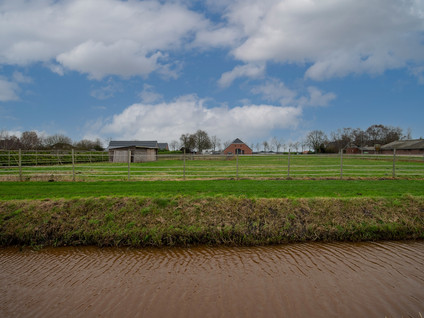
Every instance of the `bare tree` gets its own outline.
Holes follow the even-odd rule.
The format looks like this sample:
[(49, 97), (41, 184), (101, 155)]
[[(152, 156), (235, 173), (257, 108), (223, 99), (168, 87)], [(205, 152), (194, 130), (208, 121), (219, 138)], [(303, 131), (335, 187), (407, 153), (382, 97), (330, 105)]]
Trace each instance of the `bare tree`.
[(267, 152), (269, 147), (269, 145), (267, 141), (263, 141), (262, 144), (264, 148), (264, 152)]
[(259, 151), (260, 153), (260, 144), (258, 141), (255, 146), (258, 153)]
[(307, 147), (307, 143), (306, 140), (302, 139), (300, 143), (301, 147), (302, 153), (304, 152), (306, 147)]
[(277, 153), (278, 153), (282, 145), (282, 144), (281, 140), (280, 140), (275, 137), (273, 137), (271, 143), (275, 148)]
[(54, 134), (56, 135), (49, 136), (44, 139), (44, 143), (45, 147), (50, 148), (56, 145), (72, 145), (72, 139), (62, 134)]
[(188, 153), (193, 151), (195, 147), (195, 143), (194, 136), (188, 133), (186, 134), (182, 134), (180, 137), (181, 145), (185, 150)]
[(210, 137), (211, 147), (213, 150), (214, 151), (215, 151), (217, 147), (219, 150), (221, 143), (221, 142), (219, 138), (215, 135)]
[(36, 132), (32, 131), (27, 131), (23, 132), (20, 139), (21, 143), (23, 149), (29, 150), (32, 149), (36, 149), (40, 147), (41, 143), (41, 141), (38, 136)]
[(405, 136), (405, 139), (410, 140), (412, 139), (412, 129), (409, 127), (408, 126), (407, 133)]
[(172, 151), (176, 151), (177, 150), (179, 145), (178, 141), (174, 140), (172, 141), (171, 141), (170, 145), (169, 145)]
[(11, 135), (9, 135), (8, 131), (4, 130), (2, 130), (0, 134), (0, 146), (2, 149), (15, 150), (21, 148), (21, 144), (20, 140), (17, 136)]
[(226, 140), (223, 144), (224, 150), (229, 146), (231, 145), (232, 141), (227, 140), (227, 142)]
[(327, 137), (323, 131), (319, 130), (315, 130), (310, 132), (309, 132), (306, 138), (307, 145), (317, 153), (319, 152), (323, 152), (325, 150), (325, 146), (327, 142)]

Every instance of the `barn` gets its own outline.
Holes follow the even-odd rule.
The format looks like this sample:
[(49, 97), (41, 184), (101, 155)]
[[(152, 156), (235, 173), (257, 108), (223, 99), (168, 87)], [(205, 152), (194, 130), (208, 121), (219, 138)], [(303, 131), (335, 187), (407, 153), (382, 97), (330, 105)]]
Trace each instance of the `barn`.
[(248, 146), (242, 141), (240, 139), (236, 138), (223, 152), (225, 154), (251, 154), (253, 153), (252, 149)]
[(401, 140), (392, 142), (381, 147), (381, 153), (386, 154), (392, 154), (395, 148), (397, 154), (414, 155), (420, 155), (424, 154), (424, 140), (422, 139), (416, 139), (414, 140)]
[(109, 161), (115, 163), (140, 162), (157, 161), (158, 145), (157, 141), (110, 141), (108, 148), (109, 154)]

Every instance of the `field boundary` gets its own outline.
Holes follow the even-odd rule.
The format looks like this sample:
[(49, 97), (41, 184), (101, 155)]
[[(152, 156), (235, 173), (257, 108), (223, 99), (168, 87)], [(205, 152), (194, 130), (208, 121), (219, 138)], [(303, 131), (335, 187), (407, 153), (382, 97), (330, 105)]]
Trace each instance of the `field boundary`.
[(107, 152), (48, 151), (42, 152), (20, 151), (0, 151), (0, 181), (87, 181), (104, 180), (139, 181), (150, 180), (198, 180), (221, 179), (293, 179), (316, 178), (320, 179), (385, 178), (424, 178), (424, 156), (397, 155), (395, 151), (393, 155), (347, 155), (342, 153), (336, 154), (299, 154), (293, 153), (279, 154), (227, 155), (159, 154), (155, 162), (131, 162), (131, 154), (127, 163), (111, 163)]

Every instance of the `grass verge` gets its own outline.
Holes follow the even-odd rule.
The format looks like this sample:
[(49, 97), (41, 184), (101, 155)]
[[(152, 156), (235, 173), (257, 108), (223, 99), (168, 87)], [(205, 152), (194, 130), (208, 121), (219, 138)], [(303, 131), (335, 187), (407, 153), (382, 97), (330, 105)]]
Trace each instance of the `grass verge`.
[(424, 196), (424, 180), (389, 180), (237, 180), (208, 180), (174, 181), (106, 182), (0, 182), (0, 200), (29, 199), (79, 198), (111, 196), (118, 197), (128, 197), (139, 196), (156, 198), (171, 197), (181, 195), (195, 197), (201, 197), (242, 196), (250, 198), (302, 198), (325, 197), (343, 198), (364, 197), (400, 197), (405, 195), (418, 196)]
[(171, 196), (166, 198), (152, 197), (116, 197), (0, 201), (0, 242), (1, 246), (14, 245), (43, 246), (95, 245), (100, 246), (190, 246), (199, 244), (218, 245), (259, 245), (309, 241), (354, 241), (375, 240), (424, 239), (424, 197), (405, 195), (401, 197), (359, 198), (253, 198), (230, 196), (218, 198), (206, 197)]

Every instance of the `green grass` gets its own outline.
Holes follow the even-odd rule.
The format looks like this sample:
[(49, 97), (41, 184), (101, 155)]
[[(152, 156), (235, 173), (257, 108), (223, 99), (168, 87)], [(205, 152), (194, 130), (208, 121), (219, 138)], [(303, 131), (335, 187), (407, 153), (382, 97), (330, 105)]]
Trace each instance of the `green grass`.
[(126, 198), (81, 198), (49, 200), (20, 200), (0, 201), (0, 246), (16, 245), (25, 246), (59, 246), (82, 245), (113, 246), (189, 246), (201, 244), (216, 245), (261, 245), (311, 241), (354, 241), (424, 239), (424, 197), (405, 196), (400, 198), (294, 198), (288, 199), (229, 197), (206, 197), (200, 198), (180, 196), (165, 198), (142, 198), (138, 197)]
[[(260, 179), (285, 178), (289, 176), (296, 179), (307, 178), (338, 178), (341, 174), (341, 159), (339, 155), (290, 155), (290, 171), (288, 167), (289, 159), (288, 155), (250, 156), (231, 157), (223, 156), (187, 156), (185, 162), (185, 171), (183, 157), (179, 156), (160, 156), (158, 161), (130, 164), (130, 180), (165, 180), (200, 179), (222, 179), (241, 178)], [(362, 156), (344, 155), (343, 160), (343, 177), (360, 178), (387, 178), (393, 176), (393, 156), (372, 155)], [(92, 163), (82, 163), (78, 159), (75, 168), (75, 177), (77, 181), (120, 181), (128, 179), (128, 164), (115, 164), (107, 162), (93, 162), (96, 160), (103, 160), (108, 157), (97, 157), (93, 156)], [(22, 180), (40, 181), (45, 180), (68, 181), (73, 179), (73, 167), (69, 163), (69, 158), (60, 161), (67, 164), (22, 166)], [(422, 156), (410, 157), (398, 157), (396, 159), (395, 177), (420, 179), (424, 178), (424, 161)], [(11, 167), (7, 166), (0, 167), (0, 179), (6, 181), (19, 180), (19, 169), (15, 162)], [(86, 157), (84, 161), (89, 161)]]
[(415, 196), (424, 196), (424, 180), (402, 180), (237, 180), (202, 180), (180, 181), (148, 181), (126, 182), (115, 181), (109, 182), (104, 181), (96, 182), (0, 182), (0, 200), (27, 199), (81, 198), (98, 197), (131, 197), (136, 196), (158, 198), (177, 196), (209, 197), (224, 196), (241, 196), (251, 198), (301, 198), (324, 197), (340, 198), (363, 197), (401, 197), (406, 195)]

